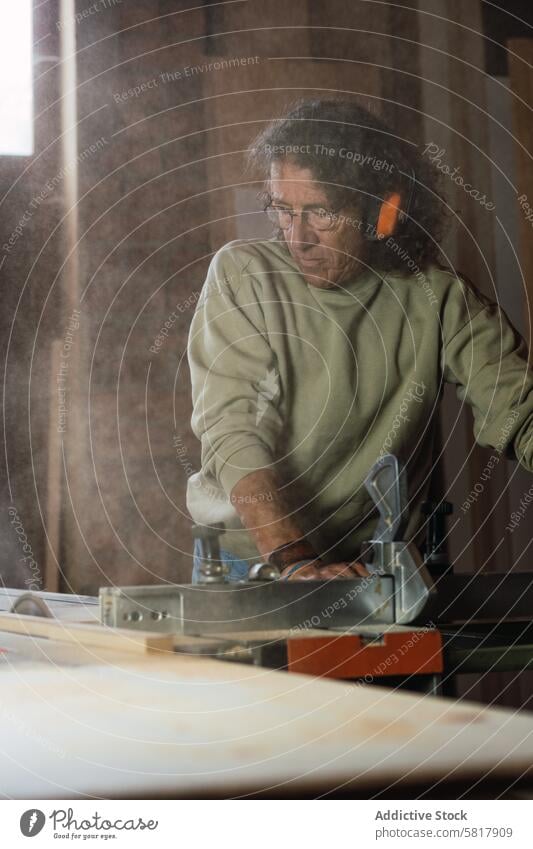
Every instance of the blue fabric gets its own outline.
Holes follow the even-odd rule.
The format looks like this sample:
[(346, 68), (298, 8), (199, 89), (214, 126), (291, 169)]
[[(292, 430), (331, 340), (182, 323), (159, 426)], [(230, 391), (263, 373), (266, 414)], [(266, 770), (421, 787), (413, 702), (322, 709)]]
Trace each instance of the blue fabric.
[[(229, 552), (221, 549), (219, 558), (230, 566), (230, 572), (226, 579), (227, 582), (234, 582), (246, 579), (250, 564), (243, 560), (237, 558)], [(201, 545), (200, 540), (194, 540), (192, 580), (193, 584), (199, 583), (201, 560)]]

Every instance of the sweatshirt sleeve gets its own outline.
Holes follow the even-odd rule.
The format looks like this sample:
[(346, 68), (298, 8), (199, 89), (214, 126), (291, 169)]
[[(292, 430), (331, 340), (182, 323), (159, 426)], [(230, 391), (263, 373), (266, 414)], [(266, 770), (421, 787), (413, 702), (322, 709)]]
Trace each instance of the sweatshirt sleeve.
[(489, 446), (517, 460), (529, 471), (533, 471), (533, 372), (528, 366), (526, 345), (501, 308), (471, 289), (460, 281), (456, 281), (460, 294), (444, 313), (444, 379), (456, 386), (459, 399), (467, 401), (473, 410), (475, 439), (481, 446)]
[(268, 467), (274, 462), (276, 442), (283, 424), (278, 409), (280, 398), (279, 375), (274, 354), (268, 342), (260, 303), (254, 295), (252, 286), (243, 281), (244, 275), (238, 260), (238, 250), (230, 245), (220, 250), (213, 259), (190, 327), (188, 356), (191, 373), (193, 404), (192, 429), (201, 442), (202, 471), (216, 478), (228, 496), (241, 478), (254, 471)]

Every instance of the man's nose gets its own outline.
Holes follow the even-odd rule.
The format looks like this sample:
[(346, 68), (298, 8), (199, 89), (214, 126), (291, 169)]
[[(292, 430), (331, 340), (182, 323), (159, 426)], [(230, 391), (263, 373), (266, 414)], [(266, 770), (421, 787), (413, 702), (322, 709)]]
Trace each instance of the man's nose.
[(293, 215), (291, 227), (289, 231), (289, 241), (291, 245), (299, 242), (304, 250), (307, 244), (315, 244), (319, 241), (316, 233), (308, 224), (306, 215), (301, 213), (297, 214)]

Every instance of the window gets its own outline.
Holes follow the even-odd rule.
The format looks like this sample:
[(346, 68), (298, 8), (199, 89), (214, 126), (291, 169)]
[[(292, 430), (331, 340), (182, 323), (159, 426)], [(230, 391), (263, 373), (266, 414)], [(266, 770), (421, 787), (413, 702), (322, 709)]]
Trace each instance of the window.
[(10, 155), (27, 156), (33, 154), (33, 97), (32, 0), (15, 0), (11, 2), (3, 1), (0, 6), (0, 79), (1, 83), (0, 110), (0, 155)]

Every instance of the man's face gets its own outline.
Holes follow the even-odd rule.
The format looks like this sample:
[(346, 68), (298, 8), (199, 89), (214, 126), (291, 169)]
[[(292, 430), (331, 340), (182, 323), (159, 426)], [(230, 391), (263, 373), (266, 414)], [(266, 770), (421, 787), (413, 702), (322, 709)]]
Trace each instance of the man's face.
[[(340, 218), (332, 230), (315, 230), (310, 226), (305, 215), (294, 215), (290, 228), (284, 231), (285, 242), (307, 283), (318, 288), (332, 288), (355, 276), (365, 268), (360, 261), (363, 257), (364, 241), (362, 232), (357, 225), (357, 214), (352, 210), (337, 210)], [(308, 168), (301, 168), (287, 160), (281, 160), (271, 164), (270, 191), (273, 204), (299, 213), (309, 209), (323, 208), (330, 209), (331, 205), (323, 188)], [(346, 218), (352, 219), (349, 223)]]

